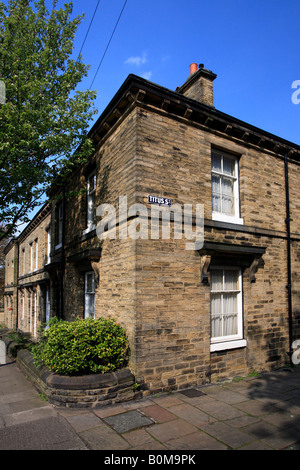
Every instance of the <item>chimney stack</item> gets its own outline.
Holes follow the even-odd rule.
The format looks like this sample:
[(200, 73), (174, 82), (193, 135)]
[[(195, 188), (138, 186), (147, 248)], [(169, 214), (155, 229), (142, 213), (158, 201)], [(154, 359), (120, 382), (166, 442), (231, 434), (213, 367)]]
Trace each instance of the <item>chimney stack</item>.
[(175, 91), (182, 94), (190, 98), (200, 102), (208, 106), (214, 107), (213, 101), (213, 82), (217, 75), (210, 71), (204, 68), (204, 64), (200, 64), (198, 69), (197, 63), (192, 63), (190, 66), (190, 75), (184, 84)]

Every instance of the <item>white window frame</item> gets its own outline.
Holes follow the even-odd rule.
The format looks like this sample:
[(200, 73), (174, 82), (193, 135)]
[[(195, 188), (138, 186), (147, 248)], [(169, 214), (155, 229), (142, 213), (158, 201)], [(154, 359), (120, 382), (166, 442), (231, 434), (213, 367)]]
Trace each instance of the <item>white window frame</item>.
[(33, 242), (32, 242), (29, 244), (30, 248), (30, 268), (29, 272), (32, 273), (33, 271)]
[(51, 311), (50, 294), (50, 289), (51, 288), (47, 287), (45, 293), (45, 320), (47, 324), (50, 320), (51, 316)]
[(24, 291), (21, 291), (21, 320), (24, 321), (25, 315), (25, 295)]
[(61, 202), (58, 206), (58, 210), (57, 229), (58, 233), (57, 238), (57, 244), (54, 249), (58, 249), (62, 247), (63, 235), (63, 220), (64, 214), (63, 207), (63, 203)]
[(34, 293), (34, 303), (33, 320), (33, 336), (36, 337), (37, 333), (37, 291), (35, 288)]
[[(88, 233), (96, 228), (96, 224), (94, 219), (93, 214), (95, 210), (95, 202), (96, 186), (97, 182), (96, 171), (95, 169), (93, 172), (88, 175), (87, 180), (87, 226), (83, 233), (84, 234)], [(95, 180), (94, 181), (93, 188), (91, 191), (91, 179)]]
[(25, 248), (22, 248), (22, 271), (21, 275), (24, 275), (25, 273)]
[[(85, 285), (84, 287), (85, 297), (84, 316), (85, 320), (87, 318), (95, 318), (95, 276), (94, 271), (89, 271), (85, 273)], [(88, 310), (89, 304), (89, 300), (92, 295), (94, 299), (94, 310), (93, 315), (90, 315), (89, 311)], [(93, 291), (89, 291), (87, 290), (88, 280), (88, 276), (91, 275), (93, 276), (93, 283), (94, 289)]]
[[(219, 172), (211, 167), (211, 175), (214, 175), (230, 179), (233, 181), (234, 212), (232, 215), (217, 211), (214, 211), (212, 207), (212, 220), (242, 225), (244, 222), (243, 218), (240, 217), (240, 209), (239, 186), (239, 158), (229, 153), (213, 149), (211, 153), (211, 159), (213, 162), (213, 154), (221, 157), (222, 166), (223, 168), (223, 161), (224, 157), (230, 159), (234, 161), (234, 176), (223, 173), (222, 168)], [(212, 192), (212, 205), (213, 207), (213, 190)]]
[(29, 304), (29, 326), (31, 334), (33, 330), (33, 318), (32, 320), (33, 312), (33, 295), (34, 295), (32, 290), (30, 291)]
[(51, 236), (50, 227), (47, 231), (47, 253), (46, 264), (50, 264), (51, 260), (50, 254), (51, 252)]
[(237, 295), (237, 334), (233, 335), (215, 337), (211, 337), (210, 352), (246, 347), (247, 343), (243, 336), (243, 297), (242, 276), (242, 272), (241, 268), (237, 267), (223, 266), (214, 266), (210, 268), (211, 274), (211, 298), (214, 293), (228, 293), (233, 291), (224, 290), (218, 291), (213, 290), (213, 285), (212, 276), (214, 270), (223, 270), (223, 279), (225, 271), (234, 270), (238, 272), (238, 290), (234, 291)]
[(38, 268), (38, 240), (36, 237), (35, 242), (35, 266), (34, 270), (35, 272)]

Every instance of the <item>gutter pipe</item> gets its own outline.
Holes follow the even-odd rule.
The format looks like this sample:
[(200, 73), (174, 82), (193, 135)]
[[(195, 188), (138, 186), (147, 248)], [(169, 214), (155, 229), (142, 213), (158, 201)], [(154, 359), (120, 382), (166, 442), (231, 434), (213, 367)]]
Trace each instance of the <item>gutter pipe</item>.
[(284, 160), (285, 166), (285, 180), (286, 202), (286, 221), (287, 243), (287, 278), (288, 282), (287, 286), (288, 294), (288, 311), (289, 333), (289, 350), (288, 354), (289, 356), (290, 364), (293, 368), (292, 355), (293, 331), (292, 308), (292, 293), (291, 286), (292, 288), (291, 277), (291, 246), (290, 217), (290, 211), (289, 188), (288, 158), (286, 153)]

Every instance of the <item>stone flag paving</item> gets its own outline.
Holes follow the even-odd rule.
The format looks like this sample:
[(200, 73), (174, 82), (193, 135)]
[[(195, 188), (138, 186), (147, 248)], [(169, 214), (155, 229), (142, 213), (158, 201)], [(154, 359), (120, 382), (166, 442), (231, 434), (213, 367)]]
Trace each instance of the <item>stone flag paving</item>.
[(96, 450), (121, 452), (138, 450), (163, 452), (168, 451), (229, 450), (300, 450), (300, 368), (287, 369), (258, 375), (168, 394), (153, 395), (140, 401), (134, 401), (93, 409), (59, 408), (46, 403), (13, 361), (0, 366), (0, 450)]

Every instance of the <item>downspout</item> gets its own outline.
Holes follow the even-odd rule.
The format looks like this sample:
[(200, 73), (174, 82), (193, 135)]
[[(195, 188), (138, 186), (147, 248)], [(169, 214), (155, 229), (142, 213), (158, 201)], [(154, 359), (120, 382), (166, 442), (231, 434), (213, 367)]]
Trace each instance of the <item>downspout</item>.
[(288, 160), (287, 153), (284, 160), (285, 164), (285, 180), (286, 202), (286, 221), (287, 243), (287, 278), (288, 282), (287, 286), (288, 292), (288, 310), (289, 332), (289, 351), (288, 353), (290, 361), (290, 365), (293, 366), (292, 357), (293, 328), (292, 313), (292, 295), (291, 272), (291, 244), (290, 221), (290, 211), (289, 188)]
[(19, 268), (19, 242), (17, 242), (17, 258), (15, 259), (16, 263), (16, 267), (14, 263), (14, 271), (15, 269), (14, 278), (14, 282), (16, 289), (16, 331), (18, 331), (19, 313), (19, 292), (18, 288)]
[(61, 299), (60, 297), (61, 305), (61, 318), (64, 319), (64, 285), (65, 265), (65, 205), (66, 207), (65, 198), (65, 186), (63, 186), (63, 215), (62, 244), (62, 266), (61, 287)]

